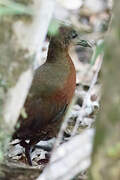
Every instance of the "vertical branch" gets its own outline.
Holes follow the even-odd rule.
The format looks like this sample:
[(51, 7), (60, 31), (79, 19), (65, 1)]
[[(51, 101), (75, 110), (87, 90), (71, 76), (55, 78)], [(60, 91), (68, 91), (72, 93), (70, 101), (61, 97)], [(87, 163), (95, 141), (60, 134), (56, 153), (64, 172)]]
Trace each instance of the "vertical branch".
[[(14, 126), (16, 122), (26, 97), (31, 84), (34, 72), (34, 66), (39, 63), (42, 64), (41, 59), (41, 54), (40, 54), (42, 47), (43, 42), (45, 38), (50, 20), (51, 20), (55, 2), (54, 0), (31, 0), (26, 3), (26, 1), (21, 1), (26, 4), (29, 9), (31, 15), (21, 14), (23, 15), (12, 16), (8, 15), (0, 17), (0, 24), (1, 28), (0, 33), (0, 58), (1, 56), (0, 65), (0, 123), (0, 147), (5, 148), (6, 143), (9, 139), (9, 135), (13, 132)], [(39, 54), (39, 61), (38, 58), (38, 52)], [(0, 155), (2, 152), (2, 148), (1, 149)]]

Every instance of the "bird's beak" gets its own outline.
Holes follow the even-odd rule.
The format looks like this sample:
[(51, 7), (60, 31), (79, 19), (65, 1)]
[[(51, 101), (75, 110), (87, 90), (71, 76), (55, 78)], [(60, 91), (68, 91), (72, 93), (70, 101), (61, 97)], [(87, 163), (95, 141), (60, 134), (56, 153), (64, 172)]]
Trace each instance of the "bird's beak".
[(83, 40), (79, 39), (76, 43), (76, 45), (79, 45), (83, 47), (88, 47), (92, 48), (93, 46), (93, 44), (87, 40)]

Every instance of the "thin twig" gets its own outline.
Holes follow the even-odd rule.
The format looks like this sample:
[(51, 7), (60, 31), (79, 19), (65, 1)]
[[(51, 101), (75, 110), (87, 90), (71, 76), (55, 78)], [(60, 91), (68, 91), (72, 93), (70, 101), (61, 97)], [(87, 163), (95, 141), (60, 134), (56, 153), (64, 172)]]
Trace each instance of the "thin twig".
[(98, 64), (97, 69), (91, 82), (90, 87), (84, 99), (83, 104), (81, 110), (80, 117), (78, 118), (77, 119), (76, 123), (73, 130), (71, 134), (71, 136), (74, 136), (76, 133), (79, 126), (79, 122), (84, 118), (84, 111), (87, 104), (87, 98), (88, 100), (90, 96), (93, 88), (95, 85), (96, 84), (98, 75), (101, 68), (101, 67), (103, 60), (103, 54), (102, 54), (97, 58), (99, 59), (99, 63)]

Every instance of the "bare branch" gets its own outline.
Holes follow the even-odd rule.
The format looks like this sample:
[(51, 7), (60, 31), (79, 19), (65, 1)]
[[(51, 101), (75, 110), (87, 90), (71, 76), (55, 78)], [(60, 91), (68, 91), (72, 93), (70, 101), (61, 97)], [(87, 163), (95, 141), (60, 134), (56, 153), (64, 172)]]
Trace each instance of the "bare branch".
[(48, 165), (44, 171), (42, 175), (38, 176), (40, 177), (36, 179), (39, 180), (62, 180), (60, 179), (64, 180), (69, 179), (73, 177), (82, 171), (87, 169), (89, 167), (90, 163), (90, 157), (92, 150), (92, 143), (94, 132), (93, 128), (88, 130), (85, 130), (84, 132), (79, 135), (75, 136), (76, 137), (71, 138), (71, 140), (66, 143), (62, 144), (54, 153), (51, 158), (51, 162)]
[(77, 120), (73, 130), (71, 136), (74, 136), (76, 133), (79, 126), (79, 122), (84, 118), (85, 108), (87, 104), (85, 103), (87, 103), (87, 99), (89, 99), (91, 95), (92, 90), (95, 85), (96, 84), (98, 75), (101, 68), (101, 67), (103, 60), (103, 54), (98, 57), (98, 62), (97, 69), (91, 82), (90, 87), (87, 93), (85, 98), (84, 99), (83, 104), (81, 110), (81, 112), (79, 118), (77, 118)]

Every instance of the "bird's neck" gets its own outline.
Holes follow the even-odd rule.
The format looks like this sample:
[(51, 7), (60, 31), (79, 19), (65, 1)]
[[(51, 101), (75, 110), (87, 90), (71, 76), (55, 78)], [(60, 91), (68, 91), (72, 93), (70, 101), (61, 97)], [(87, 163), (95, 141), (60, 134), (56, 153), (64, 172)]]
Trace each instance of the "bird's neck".
[[(49, 63), (53, 63), (60, 60), (61, 62), (63, 60), (64, 62), (64, 58), (68, 53), (68, 47), (65, 46), (60, 40), (52, 39), (50, 43), (48, 53), (47, 62)], [(62, 57), (60, 59), (57, 57)]]

